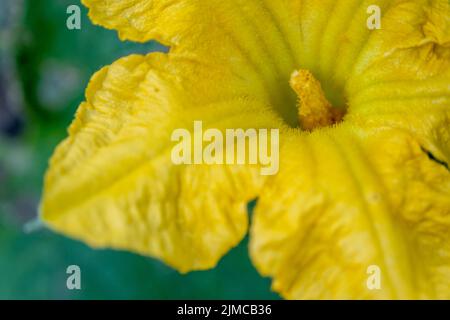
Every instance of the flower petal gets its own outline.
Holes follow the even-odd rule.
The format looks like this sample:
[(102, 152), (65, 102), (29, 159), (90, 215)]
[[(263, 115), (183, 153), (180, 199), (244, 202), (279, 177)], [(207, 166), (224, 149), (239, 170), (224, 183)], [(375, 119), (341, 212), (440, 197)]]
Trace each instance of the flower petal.
[(249, 166), (202, 165), (174, 165), (171, 160), (171, 148), (176, 144), (170, 140), (173, 130), (179, 128), (193, 129), (193, 120), (202, 120), (204, 127), (225, 128), (253, 128), (279, 126), (277, 118), (269, 111), (265, 112), (263, 103), (244, 92), (238, 81), (232, 84), (227, 78), (227, 70), (214, 70), (186, 61), (176, 61), (163, 54), (155, 53), (145, 56), (135, 55), (121, 59), (96, 73), (87, 88), (86, 101), (82, 103), (70, 128), (68, 137), (57, 149), (51, 160), (46, 177), (41, 209), (41, 217), (53, 229), (86, 242), (92, 246), (121, 248), (160, 258), (182, 272), (213, 267), (224, 253), (239, 242), (247, 231), (247, 202), (254, 198), (261, 181), (258, 170)]
[[(267, 1), (231, 0), (227, 1), (217, 0), (82, 0), (90, 9), (90, 17), (95, 23), (118, 30), (121, 38), (139, 41), (157, 40), (171, 46), (171, 54), (225, 65), (241, 77), (247, 78), (262, 97), (266, 97), (290, 125), (296, 126), (295, 96), (287, 84), (292, 72), (299, 69), (308, 69), (320, 81), (331, 103), (336, 106), (343, 106), (347, 100), (356, 101), (363, 98), (358, 93), (381, 78), (366, 72), (368, 68), (377, 69), (381, 75), (384, 69), (382, 60), (390, 58), (397, 66), (402, 57), (392, 60), (392, 55), (409, 48), (412, 52), (405, 59), (414, 60), (420, 55), (416, 49), (433, 45), (448, 48), (450, 24), (448, 0), (289, 0)], [(371, 30), (367, 29), (368, 8), (374, 5), (380, 8), (382, 16), (382, 30)], [(439, 70), (439, 63), (430, 60), (430, 69)], [(426, 58), (426, 47), (420, 56)], [(449, 61), (447, 53), (444, 60)]]
[[(362, 129), (357, 126), (346, 123), (338, 127), (317, 131), (311, 134), (299, 134), (286, 139), (280, 155), (280, 170), (278, 175), (267, 180), (259, 198), (252, 223), (250, 249), (252, 258), (259, 271), (264, 275), (273, 277), (273, 288), (287, 298), (296, 299), (381, 299), (450, 298), (450, 172), (445, 166), (431, 159), (411, 134), (404, 130), (396, 129)], [(370, 266), (377, 266), (381, 272), (381, 289), (370, 290), (367, 271)]]
[(202, 1), (192, 0), (82, 0), (90, 10), (89, 15), (92, 21), (106, 27), (118, 30), (120, 38), (143, 42), (154, 39), (170, 47), (170, 55), (197, 61), (211, 67), (215, 65), (223, 65), (237, 76), (246, 80), (260, 97), (264, 97), (290, 125), (296, 126), (295, 95), (288, 85), (290, 75), (298, 63), (298, 41), (300, 34), (295, 13), (291, 8), (291, 1), (284, 0), (280, 1), (214, 0)]
[(348, 119), (353, 119), (365, 126), (399, 128), (410, 131), (424, 148), (431, 151), (435, 156), (446, 163), (450, 163), (450, 18), (450, 3), (446, 0), (435, 0), (431, 1), (400, 1), (389, 9), (383, 19), (383, 29), (374, 31), (354, 68), (347, 86), (350, 110)]

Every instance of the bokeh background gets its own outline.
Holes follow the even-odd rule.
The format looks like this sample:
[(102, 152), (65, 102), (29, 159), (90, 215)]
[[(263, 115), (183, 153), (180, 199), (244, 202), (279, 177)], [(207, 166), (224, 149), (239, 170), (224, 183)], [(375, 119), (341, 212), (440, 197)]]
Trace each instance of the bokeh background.
[[(133, 53), (143, 53), (167, 50), (157, 43), (139, 44), (119, 41), (116, 33), (93, 25), (87, 17), (87, 11), (77, 0), (0, 0), (0, 299), (275, 299), (279, 297), (270, 290), (270, 281), (259, 276), (249, 260), (247, 248), (247, 239), (225, 256), (214, 270), (183, 275), (153, 259), (125, 252), (110, 250), (94, 250), (81, 243), (61, 236), (43, 228), (28, 232), (23, 231), (25, 225), (36, 218), (42, 183), (48, 160), (54, 148), (66, 135), (66, 130), (79, 103), (83, 100), (84, 90), (91, 75), (103, 66), (111, 63), (118, 58)], [(72, 4), (80, 5), (82, 12), (82, 30), (67, 30), (66, 25), (66, 8)], [(73, 264), (80, 265), (82, 290), (67, 290), (66, 285), (66, 267)]]

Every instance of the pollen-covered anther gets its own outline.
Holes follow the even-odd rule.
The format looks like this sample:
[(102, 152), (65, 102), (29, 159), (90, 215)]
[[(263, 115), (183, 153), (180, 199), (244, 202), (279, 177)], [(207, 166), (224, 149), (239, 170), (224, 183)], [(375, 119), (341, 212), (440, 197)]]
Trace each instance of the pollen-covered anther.
[(298, 117), (299, 123), (302, 129), (310, 131), (318, 128), (332, 125), (343, 119), (344, 111), (333, 107), (327, 99), (319, 81), (314, 77), (310, 71), (301, 69), (292, 73), (290, 80), (290, 85), (296, 93), (298, 97)]

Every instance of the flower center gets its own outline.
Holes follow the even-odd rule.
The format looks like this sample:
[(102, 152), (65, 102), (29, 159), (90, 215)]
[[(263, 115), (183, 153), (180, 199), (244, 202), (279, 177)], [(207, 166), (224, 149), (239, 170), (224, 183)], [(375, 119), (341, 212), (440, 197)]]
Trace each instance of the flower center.
[(342, 109), (333, 107), (327, 99), (320, 83), (308, 70), (301, 69), (292, 73), (290, 80), (290, 85), (297, 95), (298, 99), (297, 107), (298, 109), (298, 117), (299, 123), (302, 129), (310, 131), (323, 127), (335, 124), (342, 120), (345, 113)]

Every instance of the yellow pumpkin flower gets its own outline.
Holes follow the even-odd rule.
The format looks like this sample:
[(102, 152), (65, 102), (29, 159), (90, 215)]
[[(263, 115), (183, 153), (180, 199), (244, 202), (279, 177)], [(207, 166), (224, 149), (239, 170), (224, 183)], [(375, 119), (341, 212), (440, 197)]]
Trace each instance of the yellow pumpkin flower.
[[(224, 254), (239, 243), (248, 231), (247, 202), (258, 198), (250, 226), (250, 253), (252, 261), (261, 275), (273, 277), (273, 289), (289, 299), (409, 299), (450, 298), (450, 39), (450, 4), (447, 0), (84, 0), (93, 23), (117, 30), (121, 39), (144, 42), (154, 39), (170, 47), (170, 52), (125, 57), (102, 69), (92, 77), (67, 138), (55, 151), (46, 176), (40, 216), (50, 228), (95, 246), (119, 248), (158, 258), (181, 272), (213, 268)], [(196, 119), (211, 128), (278, 128), (280, 132), (280, 165), (278, 174), (266, 177), (260, 175), (256, 165), (174, 165), (170, 159), (171, 134), (175, 128), (190, 128)], [(368, 7), (378, 6), (381, 13), (381, 30), (367, 27)], [(380, 286), (374, 289), (368, 285), (369, 269), (374, 266), (381, 272)]]

